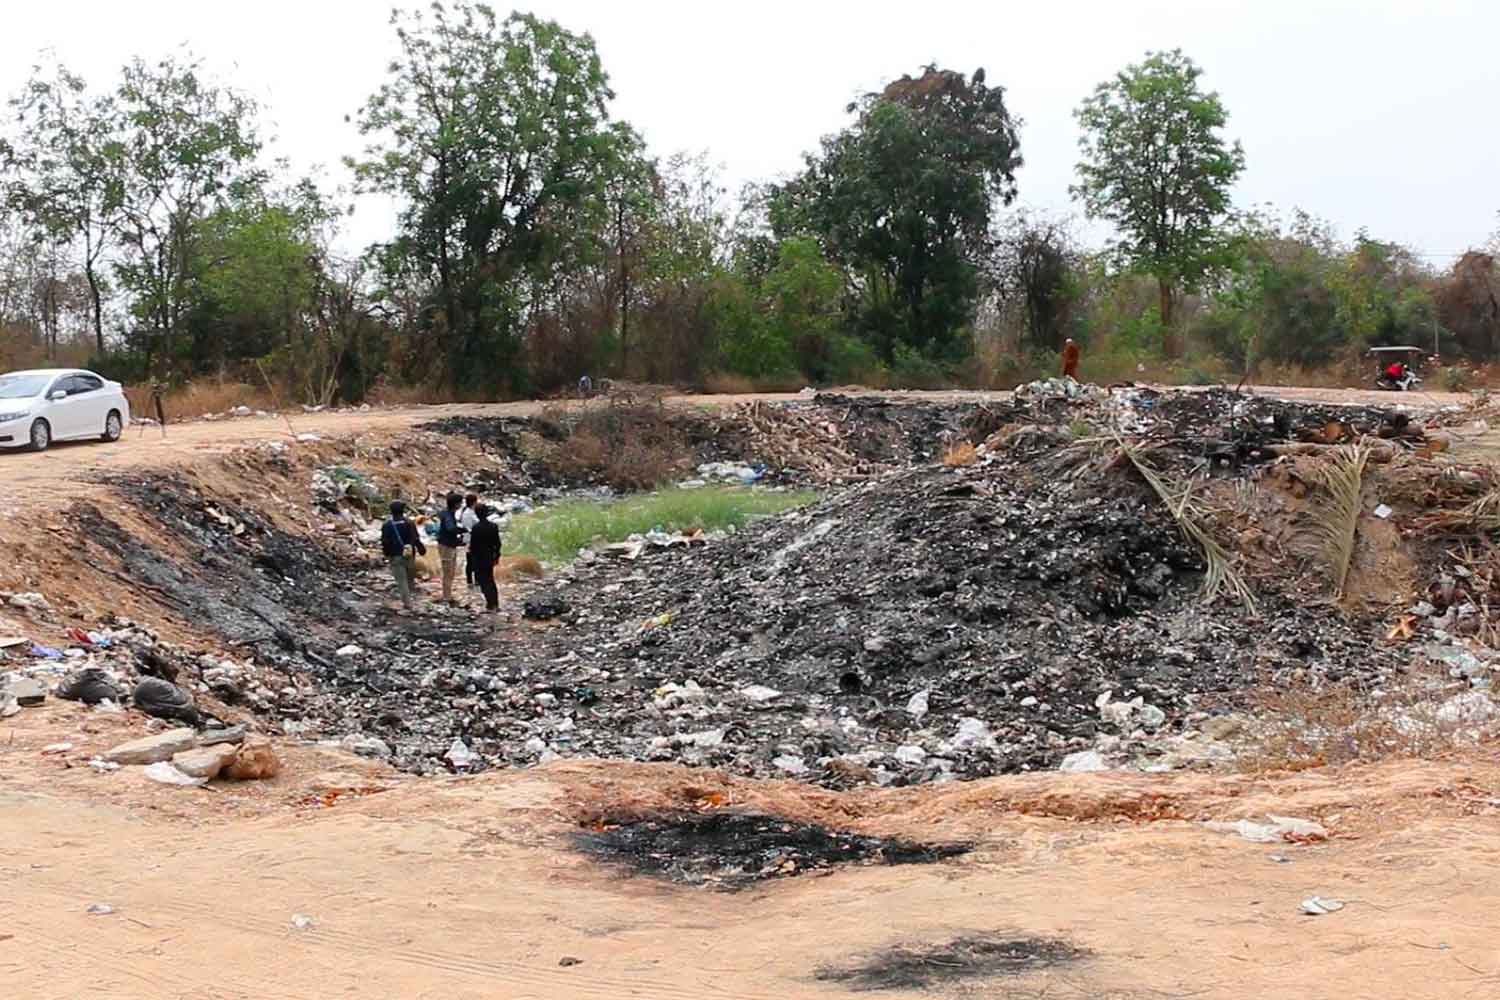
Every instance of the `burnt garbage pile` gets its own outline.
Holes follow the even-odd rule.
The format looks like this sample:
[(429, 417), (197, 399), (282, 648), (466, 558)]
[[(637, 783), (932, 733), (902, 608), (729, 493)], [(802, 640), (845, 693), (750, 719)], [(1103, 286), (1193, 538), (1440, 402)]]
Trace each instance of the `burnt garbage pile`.
[(953, 404), (904, 404), (877, 397), (820, 394), (804, 401), (769, 404), (755, 401), (719, 410), (677, 409), (651, 404), (613, 404), (560, 411), (537, 418), (443, 418), (418, 429), (467, 437), (498, 458), (521, 469), (526, 480), (538, 488), (579, 488), (613, 484), (623, 470), (614, 468), (626, 459), (643, 466), (659, 466), (668, 478), (687, 479), (721, 462), (756, 466), (759, 481), (795, 483), (854, 478), (935, 458), (943, 440), (957, 431), (970, 407)]
[(590, 706), (562, 704), (569, 730), (548, 746), (556, 751), (702, 763), (754, 774), (805, 777), (835, 785), (864, 781), (904, 783), (1050, 767), (1112, 732), (1104, 704), (1142, 699), (1130, 727), (1171, 732), (1210, 704), (1232, 702), (1265, 678), (1304, 672), (1378, 676), (1390, 665), (1357, 627), (1276, 592), (1261, 594), (1257, 613), (1222, 602), (1209, 608), (1201, 601), (1202, 557), (1147, 486), (1124, 471), (1077, 477), (1047, 474), (1026, 464), (1002, 461), (958, 470), (922, 467), (868, 481), (800, 513), (769, 522), (699, 551), (653, 554), (632, 562), (596, 560), (575, 567), (564, 628), (528, 635), (562, 690), (584, 684), (598, 699)]
[(714, 812), (602, 818), (574, 838), (579, 850), (628, 873), (640, 873), (671, 881), (735, 891), (765, 880), (787, 878), (843, 866), (866, 864), (900, 865), (930, 863), (967, 854), (973, 846), (963, 842), (927, 844), (865, 835), (763, 813), (719, 811)]

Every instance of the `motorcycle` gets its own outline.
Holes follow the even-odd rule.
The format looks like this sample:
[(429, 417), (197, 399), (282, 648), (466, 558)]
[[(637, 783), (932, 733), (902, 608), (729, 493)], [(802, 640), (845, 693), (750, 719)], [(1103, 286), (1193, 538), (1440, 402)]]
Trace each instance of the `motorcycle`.
[(1387, 372), (1382, 372), (1374, 378), (1374, 384), (1377, 389), (1388, 391), (1413, 391), (1423, 383), (1421, 377), (1408, 368), (1399, 379), (1394, 379)]

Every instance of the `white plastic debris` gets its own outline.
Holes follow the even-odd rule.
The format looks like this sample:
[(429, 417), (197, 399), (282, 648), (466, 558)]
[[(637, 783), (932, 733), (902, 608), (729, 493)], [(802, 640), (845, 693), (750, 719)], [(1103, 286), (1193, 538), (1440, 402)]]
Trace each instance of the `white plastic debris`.
[(475, 753), (460, 738), (455, 738), (444, 758), (456, 769), (465, 769), (471, 767), (480, 762), (481, 757)]
[(1373, 512), (1376, 517), (1383, 520), (1389, 518), (1393, 512), (1392, 508), (1383, 503), (1376, 506)]
[(995, 739), (986, 723), (976, 718), (964, 718), (960, 720), (958, 730), (952, 742), (953, 747), (960, 750), (967, 749), (993, 749), (996, 745)]
[(162, 761), (145, 766), (143, 774), (150, 780), (167, 785), (190, 787), (197, 787), (206, 784), (208, 779), (204, 778), (195, 778), (184, 773), (167, 761)]
[(782, 755), (774, 758), (771, 763), (781, 771), (794, 775), (801, 775), (807, 773), (808, 768), (803, 758), (790, 755)]
[(337, 649), (335, 655), (339, 657), (345, 658), (357, 656), (364, 652), (363, 648), (356, 644), (348, 644)]
[(86, 912), (91, 915), (110, 915), (116, 912), (114, 908), (111, 904), (95, 902), (90, 904), (86, 909)]
[(1205, 824), (1210, 830), (1235, 833), (1246, 840), (1259, 843), (1273, 843), (1326, 840), (1329, 836), (1326, 828), (1314, 821), (1292, 817), (1268, 815), (1265, 823), (1244, 819), (1232, 822), (1211, 821)]
[(1086, 773), (1101, 772), (1110, 770), (1110, 766), (1103, 754), (1096, 750), (1087, 750), (1067, 755), (1060, 763), (1059, 770), (1063, 772), (1078, 773)]
[(749, 701), (756, 703), (763, 703), (771, 701), (781, 696), (782, 692), (773, 688), (763, 685), (750, 685), (740, 690), (740, 694)]
[(24, 592), (12, 595), (8, 602), (11, 606), (19, 609), (47, 611), (51, 609), (50, 603), (42, 594), (33, 592)]
[(1312, 896), (1302, 901), (1299, 908), (1302, 914), (1312, 916), (1320, 916), (1337, 912), (1345, 908), (1345, 903), (1341, 901), (1317, 896)]
[(290, 922), (290, 926), (295, 930), (300, 931), (305, 931), (311, 929), (316, 926), (316, 921), (310, 916), (298, 913), (293, 915)]
[(913, 695), (909, 700), (906, 706), (906, 712), (915, 718), (919, 720), (929, 712), (930, 690), (923, 690)]
[(927, 755), (925, 750), (920, 746), (908, 744), (900, 746), (894, 751), (893, 756), (898, 762), (910, 766), (919, 766), (926, 760)]

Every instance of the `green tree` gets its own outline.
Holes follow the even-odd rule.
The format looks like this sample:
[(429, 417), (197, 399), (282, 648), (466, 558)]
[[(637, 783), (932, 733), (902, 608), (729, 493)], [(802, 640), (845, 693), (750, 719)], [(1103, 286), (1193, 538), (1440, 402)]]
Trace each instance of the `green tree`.
[(259, 182), (253, 163), (262, 146), (255, 129), (256, 104), (246, 96), (206, 80), (197, 61), (168, 58), (152, 65), (138, 59), (126, 67), (114, 98), (119, 113), (125, 175), (121, 195), (119, 236), (125, 253), (115, 269), (121, 284), (134, 298), (133, 309), (147, 331), (146, 358), (161, 357), (169, 368), (177, 364), (186, 320), (194, 302), (192, 263), (197, 225), (208, 214), (227, 203), (237, 185)]
[(500, 22), (488, 5), (432, 3), (429, 12), (392, 13), (401, 52), (386, 82), (368, 100), (356, 118), (361, 133), (373, 139), (362, 159), (352, 162), (362, 189), (391, 194), (403, 200), (399, 236), (385, 257), (394, 271), (427, 275), (435, 294), (423, 320), (446, 360), (446, 376), (451, 383), (479, 384), (498, 370), (509, 369), (514, 381), (523, 374), (515, 359), (528, 291), (551, 278), (560, 262), (571, 260), (586, 240), (596, 240), (606, 224), (604, 190), (626, 152), (624, 132), (610, 123), (606, 103), (613, 96), (592, 40), (530, 15), (514, 14)]
[(987, 244), (991, 215), (997, 203), (1009, 203), (1015, 196), (1014, 172), (1021, 165), (1017, 122), (1005, 105), (1003, 88), (987, 86), (983, 69), (970, 76), (929, 66), (919, 78), (905, 77), (849, 106), (858, 116), (850, 127), (824, 139), (819, 153), (808, 155), (805, 172), (774, 192), (770, 216), (777, 236), (815, 235), (831, 259), (846, 268), (859, 295), (855, 324), (889, 363), (900, 345), (929, 357), (953, 357), (965, 349), (964, 327), (971, 321), (979, 294), (979, 266)]
[(1161, 320), (1167, 331), (1165, 349), (1169, 357), (1181, 353), (1172, 326), (1174, 300), (1182, 288), (1191, 288), (1229, 259), (1219, 227), (1230, 210), (1230, 189), (1245, 164), (1240, 144), (1228, 144), (1220, 134), (1228, 117), (1217, 93), (1201, 91), (1198, 81), (1203, 71), (1179, 50), (1151, 54), (1101, 85), (1074, 113), (1082, 129), (1077, 185), (1073, 189), (1089, 216), (1114, 223), (1118, 235), (1112, 248), (1134, 267), (1154, 276), (1158, 284)]
[(53, 243), (75, 247), (89, 292), (90, 316), (98, 354), (105, 353), (103, 303), (106, 287), (104, 264), (117, 240), (126, 190), (126, 167), (117, 106), (110, 95), (88, 95), (83, 79), (59, 65), (47, 71), (38, 66), (21, 92), (9, 101), (17, 128), (17, 144), (0, 147), (0, 162), (7, 176), (5, 203), (28, 218), (36, 233)]

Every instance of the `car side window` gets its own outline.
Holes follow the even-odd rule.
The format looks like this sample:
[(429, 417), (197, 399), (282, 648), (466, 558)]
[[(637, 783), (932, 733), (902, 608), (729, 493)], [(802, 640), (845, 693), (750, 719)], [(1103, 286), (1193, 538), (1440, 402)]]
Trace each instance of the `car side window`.
[(68, 391), (70, 395), (99, 390), (103, 387), (103, 381), (93, 376), (83, 375), (71, 376), (71, 384)]
[(55, 380), (46, 392), (46, 398), (50, 399), (54, 393), (61, 391), (68, 395), (72, 395), (72, 379), (68, 375)]

